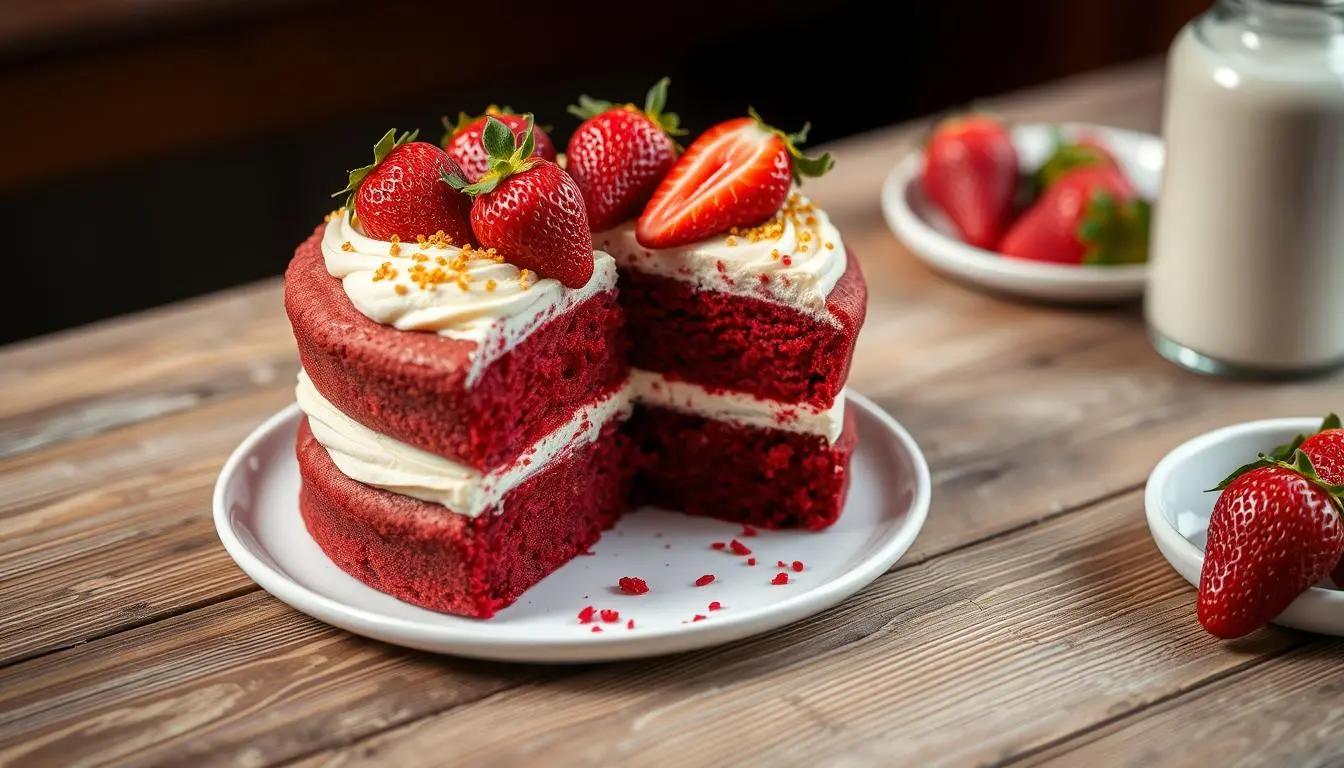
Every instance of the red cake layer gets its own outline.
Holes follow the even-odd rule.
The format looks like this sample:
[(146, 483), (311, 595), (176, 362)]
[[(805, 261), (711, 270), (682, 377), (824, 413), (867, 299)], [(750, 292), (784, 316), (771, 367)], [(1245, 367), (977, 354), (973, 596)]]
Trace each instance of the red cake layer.
[(300, 508), (309, 533), (338, 567), (366, 584), (401, 600), (437, 611), (486, 619), (596, 541), (625, 511), (631, 470), (628, 439), (614, 420), (605, 427), (596, 441), (570, 452), (504, 496), (498, 508), (472, 518), (450, 512), (442, 506), (364, 485), (341, 474), (303, 419), (296, 447), (302, 482)]
[(858, 263), (847, 251), (847, 269), (827, 299), (828, 312), (839, 322), (837, 326), (772, 301), (713, 291), (699, 291), (689, 283), (632, 269), (621, 270), (620, 296), (631, 341), (630, 365), (708, 387), (742, 391), (767, 399), (829, 407), (845, 385), (856, 339), (866, 314), (867, 287)]
[(344, 292), (341, 281), (327, 273), (320, 248), (321, 228), (297, 249), (285, 276), (285, 302), (302, 362), (316, 389), (339, 410), (372, 430), (483, 471), (507, 463), (527, 447), (571, 418), (576, 409), (623, 382), (627, 372), (621, 313), (613, 291), (593, 297), (545, 323), (511, 351), (492, 363), (469, 390), (467, 378), (476, 344), (424, 332), (409, 332), (378, 324), (357, 311)]
[(770, 528), (824, 529), (834, 523), (842, 512), (850, 479), (849, 462), (858, 440), (852, 414), (847, 411), (842, 434), (832, 447), (820, 436), (730, 424), (660, 407), (639, 406), (627, 425), (640, 456), (633, 493), (635, 503)]

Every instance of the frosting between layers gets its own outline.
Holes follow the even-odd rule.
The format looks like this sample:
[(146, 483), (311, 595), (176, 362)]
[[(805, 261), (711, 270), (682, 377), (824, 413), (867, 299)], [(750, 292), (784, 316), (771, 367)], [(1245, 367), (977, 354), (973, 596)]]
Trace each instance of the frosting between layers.
[[(484, 252), (442, 244), (399, 243), (393, 256), (393, 244), (364, 236), (348, 214), (332, 216), (323, 233), (321, 248), (328, 274), (341, 279), (345, 292), (357, 310), (375, 322), (408, 331), (429, 331), (449, 338), (476, 342), (467, 379), (468, 386), (475, 383), (488, 365), (512, 349), (546, 321), (593, 296), (613, 289), (617, 280), (615, 261), (608, 254), (595, 252), (594, 276), (580, 289), (568, 289), (555, 279), (537, 279), (512, 264), (489, 258)], [(410, 277), (417, 266), (429, 271), (440, 269), (447, 280), (424, 288)]]
[(778, 302), (819, 318), (831, 319), (826, 309), (826, 299), (847, 268), (846, 253), (840, 234), (826, 213), (795, 192), (774, 220), (752, 230), (754, 234), (719, 236), (685, 246), (662, 249), (646, 249), (636, 240), (634, 220), (593, 236), (595, 246), (614, 255), (620, 266), (691, 283), (699, 290), (724, 292)]
[(318, 392), (305, 372), (299, 371), (295, 394), (300, 409), (307, 415), (312, 432), (344, 475), (364, 484), (441, 505), (456, 513), (474, 517), (498, 504), (503, 496), (570, 450), (596, 440), (603, 426), (614, 418), (627, 419), (636, 401), (740, 425), (824, 436), (829, 444), (834, 444), (843, 429), (844, 397), (838, 397), (832, 406), (824, 410), (761, 399), (742, 392), (712, 391), (698, 385), (668, 379), (657, 373), (635, 370), (627, 384), (578, 410), (569, 421), (537, 442), (510, 464), (487, 473), (425, 451), (365, 427), (340, 411)]
[(295, 395), (301, 410), (307, 415), (313, 435), (328, 452), (337, 468), (346, 476), (364, 484), (441, 505), (458, 514), (475, 517), (499, 503), (503, 496), (570, 450), (593, 442), (612, 418), (626, 418), (632, 409), (630, 391), (627, 385), (578, 410), (568, 422), (535, 443), (512, 463), (486, 473), (422, 450), (370, 430), (339, 411), (315, 389), (305, 371), (300, 371)]
[(632, 369), (630, 381), (632, 396), (638, 402), (741, 425), (824, 436), (829, 444), (834, 444), (839, 437), (844, 425), (844, 395), (838, 396), (829, 408), (819, 409), (803, 404), (791, 404), (760, 398), (746, 393), (726, 390), (711, 390), (699, 385), (666, 378), (662, 374)]

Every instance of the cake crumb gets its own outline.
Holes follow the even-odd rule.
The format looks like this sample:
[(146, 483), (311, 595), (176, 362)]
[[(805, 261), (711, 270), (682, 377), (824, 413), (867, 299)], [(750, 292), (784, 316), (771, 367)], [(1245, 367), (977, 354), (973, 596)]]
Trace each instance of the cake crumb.
[(731, 550), (734, 554), (740, 556), (749, 555), (753, 552), (737, 539), (733, 539), (730, 543)]
[(707, 616), (699, 614), (695, 614), (693, 617), (692, 622), (696, 622), (706, 620)]
[(341, 250), (347, 252), (353, 252), (355, 249), (353, 245), (350, 241), (346, 241), (341, 245)]
[(577, 616), (579, 623), (584, 624), (591, 623), (596, 613), (596, 609), (592, 606), (587, 606), (580, 611)]
[(627, 630), (633, 630), (635, 627), (635, 623), (633, 619), (629, 619), (626, 626)]
[(720, 541), (711, 543), (710, 548), (716, 550), (723, 550), (727, 545), (723, 542)]
[(519, 280), (520, 287), (523, 291), (529, 289), (532, 283), (533, 273), (527, 269), (522, 269), (520, 273)]
[(829, 250), (834, 250), (836, 245), (832, 242), (826, 242), (825, 244), (825, 248)]
[(492, 279), (488, 279), (485, 284), (485, 290), (488, 292), (492, 292), (496, 289), (497, 285), (496, 281)]
[(406, 285), (401, 283), (395, 285), (395, 290), (398, 295), (405, 295), (408, 293), (408, 289)]
[(431, 259), (428, 255), (422, 252), (416, 252), (411, 255), (411, 259), (416, 262), (421, 263), (427, 262)]
[(614, 623), (619, 621), (620, 616), (618, 611), (610, 609), (602, 609), (600, 612), (600, 618), (605, 623)]
[(646, 581), (638, 577), (621, 577), (618, 581), (618, 586), (622, 593), (630, 595), (640, 595), (647, 594), (650, 590)]
[(780, 572), (772, 579), (771, 584), (774, 585), (787, 585), (789, 582), (789, 575), (784, 572)]
[(796, 572), (802, 572), (804, 569), (804, 562), (796, 560), (792, 564), (792, 570)]
[(399, 235), (393, 234), (390, 239), (389, 254), (390, 256), (395, 257), (399, 256), (401, 249)]
[(601, 626), (596, 625), (591, 628), (591, 632), (596, 633), (602, 632), (603, 630)]
[(754, 557), (749, 557), (746, 562), (748, 566), (755, 566), (758, 560)]
[(712, 574), (701, 575), (694, 583), (698, 587), (703, 587), (715, 581), (715, 576)]
[(721, 609), (723, 607), (719, 601), (714, 601), (708, 604), (708, 611), (716, 611)]
[(742, 529), (742, 536), (746, 537), (750, 537), (758, 535), (758, 531), (755, 527), (748, 524), (743, 524)]
[(737, 245), (737, 239), (731, 235), (726, 238), (726, 245), (731, 247)]

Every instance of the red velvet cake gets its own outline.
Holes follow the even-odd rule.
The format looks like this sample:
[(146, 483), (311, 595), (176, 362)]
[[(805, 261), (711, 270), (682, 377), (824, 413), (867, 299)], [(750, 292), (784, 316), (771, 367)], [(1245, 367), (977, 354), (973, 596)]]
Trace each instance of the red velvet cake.
[[(805, 158), (788, 137), (751, 117), (717, 125), (677, 156), (675, 116), (663, 114), (657, 87), (644, 111), (587, 100), (587, 118), (569, 144), (567, 172), (537, 154), (529, 115), (508, 126), (488, 117), (480, 130), (489, 170), (469, 181), (443, 149), (391, 132), (375, 147), (375, 164), (350, 173), (350, 201), (299, 247), (286, 273), (285, 299), (303, 365), (295, 395), (304, 416), (298, 439), (302, 514), (311, 536), (339, 568), (374, 588), (427, 609), (487, 618), (597, 540), (633, 502), (768, 527), (822, 529), (836, 521), (843, 507), (856, 436), (842, 393), (867, 300), (863, 276), (827, 217), (796, 191), (796, 177), (824, 172), (830, 158)], [(592, 235), (588, 220), (609, 222), (642, 210), (639, 217)]]

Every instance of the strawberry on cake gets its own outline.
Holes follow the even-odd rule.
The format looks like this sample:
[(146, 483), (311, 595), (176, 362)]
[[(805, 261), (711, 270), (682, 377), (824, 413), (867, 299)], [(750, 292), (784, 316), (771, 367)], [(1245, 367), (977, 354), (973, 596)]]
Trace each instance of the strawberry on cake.
[(835, 522), (843, 506), (855, 436), (842, 393), (867, 296), (863, 278), (826, 215), (797, 191), (799, 180), (827, 170), (830, 158), (807, 159), (795, 147), (803, 136), (784, 136), (753, 115), (716, 126), (681, 152), (676, 115), (664, 114), (665, 80), (652, 90), (643, 108), (582, 99), (585, 120), (568, 143), (565, 169), (530, 117), (494, 110), (452, 126), (443, 147), (390, 131), (375, 147), (374, 164), (351, 172), (347, 201), (297, 249), (286, 273), (285, 301), (303, 364), (295, 394), (303, 414), (296, 447), (303, 484), (299, 503), (308, 531), (337, 566), (368, 585), (416, 605), (465, 616), (489, 617), (598, 539), (634, 502), (769, 527), (821, 529)]
[[(752, 111), (749, 116), (719, 124), (700, 136), (670, 168), (637, 218), (594, 234), (597, 247), (614, 255), (621, 269), (620, 295), (630, 340), (631, 381), (638, 408), (629, 428), (644, 457), (635, 485), (638, 502), (769, 527), (825, 528), (839, 518), (849, 480), (848, 463), (856, 442), (853, 425), (846, 420), (842, 393), (866, 305), (866, 287), (860, 269), (826, 215), (795, 189), (803, 177), (820, 175), (830, 168), (831, 157), (806, 158), (797, 148), (808, 128), (792, 137), (768, 126)], [(570, 167), (599, 167), (585, 152), (602, 153), (570, 142)], [(598, 180), (579, 187), (611, 190), (623, 186), (596, 173)], [(589, 195), (590, 217), (595, 201), (608, 210), (619, 207)], [(613, 113), (629, 123), (629, 109)]]

